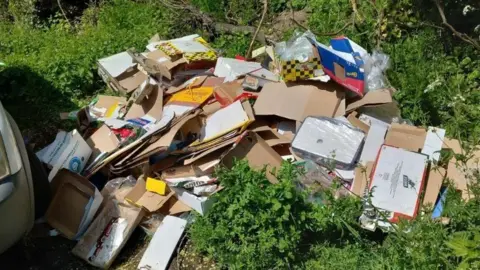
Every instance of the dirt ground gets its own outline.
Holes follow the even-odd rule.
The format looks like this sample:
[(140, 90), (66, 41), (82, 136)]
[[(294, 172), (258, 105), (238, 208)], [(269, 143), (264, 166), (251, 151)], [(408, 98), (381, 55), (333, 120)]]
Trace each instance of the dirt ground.
[[(37, 236), (29, 235), (16, 245), (4, 253), (0, 255), (0, 269), (5, 270), (81, 270), (99, 269), (89, 265), (85, 262), (72, 254), (71, 251), (76, 243), (61, 236), (49, 237), (51, 236)], [(117, 258), (111, 268), (117, 270), (133, 270), (137, 268), (142, 256), (148, 245), (150, 238), (138, 227), (134, 232)], [(175, 253), (170, 264), (169, 270), (198, 269), (198, 270), (217, 269), (212, 261), (194, 252), (191, 242), (186, 239), (181, 242), (179, 256)]]

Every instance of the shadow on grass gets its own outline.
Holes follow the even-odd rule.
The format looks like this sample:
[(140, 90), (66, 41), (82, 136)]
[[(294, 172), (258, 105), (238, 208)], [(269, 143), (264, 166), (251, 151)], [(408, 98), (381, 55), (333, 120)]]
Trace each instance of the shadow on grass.
[(42, 75), (35, 72), (27, 66), (11, 66), (0, 69), (0, 100), (5, 108), (12, 116), (20, 128), (25, 140), (31, 144), (35, 144), (37, 148), (45, 145), (52, 141), (59, 127), (68, 129), (74, 126), (71, 121), (61, 121), (59, 117), (59, 112), (67, 112), (76, 108), (76, 105), (71, 101), (72, 97), (68, 93), (63, 93), (52, 85), (52, 83), (44, 79)]

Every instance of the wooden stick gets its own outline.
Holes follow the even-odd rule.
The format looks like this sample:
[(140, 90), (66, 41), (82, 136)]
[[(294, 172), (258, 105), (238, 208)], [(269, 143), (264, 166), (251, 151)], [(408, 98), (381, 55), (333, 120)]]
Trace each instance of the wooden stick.
[(466, 34), (458, 32), (453, 26), (449, 24), (447, 20), (442, 6), (441, 5), (440, 0), (436, 0), (434, 1), (436, 5), (442, 20), (442, 22), (445, 26), (451, 30), (453, 34), (459, 38), (475, 47), (478, 50), (480, 50), (480, 43), (476, 41), (472, 38)]
[(263, 11), (262, 16), (260, 20), (259, 24), (253, 36), (248, 49), (246, 56), (247, 59), (251, 58), (251, 56), (253, 48), (254, 43), (262, 25), (265, 18), (265, 16), (268, 10), (268, 0), (264, 0)]

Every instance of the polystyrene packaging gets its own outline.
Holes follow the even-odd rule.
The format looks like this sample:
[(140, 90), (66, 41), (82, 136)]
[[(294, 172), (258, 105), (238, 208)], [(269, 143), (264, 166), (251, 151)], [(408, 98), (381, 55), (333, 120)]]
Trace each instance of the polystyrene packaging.
[(321, 165), (331, 169), (335, 168), (340, 169), (353, 169), (359, 156), (364, 141), (365, 135), (361, 130), (341, 120), (324, 117), (310, 117), (305, 119), (292, 142), (292, 149), (300, 158), (312, 160)]
[(285, 61), (292, 60), (297, 60), (303, 63), (307, 61), (312, 57), (313, 57), (312, 44), (309, 39), (315, 40), (315, 35), (309, 31), (303, 33), (296, 31), (292, 37), (288, 42), (280, 42), (275, 45), (275, 52), (280, 58), (280, 59)]

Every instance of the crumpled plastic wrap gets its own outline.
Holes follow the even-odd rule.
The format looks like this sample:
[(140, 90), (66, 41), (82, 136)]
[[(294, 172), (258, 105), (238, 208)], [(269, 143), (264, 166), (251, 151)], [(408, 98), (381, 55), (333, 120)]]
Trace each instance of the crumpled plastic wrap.
[(337, 168), (346, 170), (354, 168), (359, 156), (362, 145), (364, 141), (365, 135), (363, 131), (341, 120), (325, 117), (307, 117), (301, 126), (292, 142), (292, 148), (295, 153), (303, 159), (309, 159), (329, 169)]
[(287, 61), (290, 60), (297, 60), (303, 63), (307, 61), (312, 57), (313, 57), (312, 44), (309, 39), (315, 40), (315, 36), (312, 32), (308, 31), (303, 33), (299, 31), (295, 31), (293, 35), (288, 42), (284, 41), (276, 44), (275, 47), (275, 54), (279, 56), (281, 60)]
[(129, 191), (134, 187), (136, 183), (136, 179), (133, 176), (129, 175), (131, 176), (116, 178), (108, 181), (102, 190), (102, 194), (106, 199), (108, 198), (112, 198), (120, 202), (124, 200), (124, 198)]
[[(298, 185), (297, 187), (301, 190), (309, 190), (309, 195), (307, 199), (309, 202), (316, 203), (321, 205), (325, 204), (324, 199), (322, 196), (324, 190), (325, 190), (333, 186), (334, 176), (328, 172), (326, 168), (322, 167), (311, 160), (308, 159), (301, 162), (295, 163), (303, 167), (304, 174), (299, 175), (298, 179)], [(335, 191), (335, 198), (343, 197), (348, 195), (348, 191), (344, 186), (340, 186), (340, 188)]]
[(361, 55), (364, 61), (365, 79), (365, 93), (379, 89), (387, 87), (387, 84), (384, 72), (389, 68), (390, 62), (390, 57), (387, 55), (380, 52), (374, 50), (372, 54)]
[(150, 215), (145, 217), (144, 218), (140, 224), (140, 226), (145, 233), (150, 236), (153, 236), (165, 217), (165, 215), (160, 213), (154, 213)]

